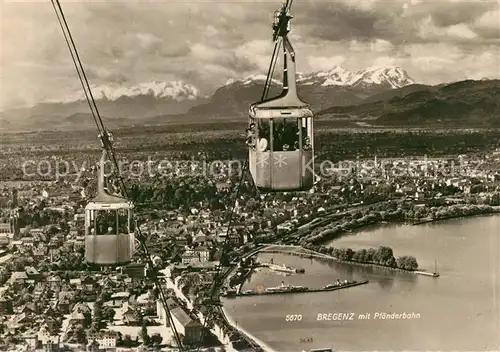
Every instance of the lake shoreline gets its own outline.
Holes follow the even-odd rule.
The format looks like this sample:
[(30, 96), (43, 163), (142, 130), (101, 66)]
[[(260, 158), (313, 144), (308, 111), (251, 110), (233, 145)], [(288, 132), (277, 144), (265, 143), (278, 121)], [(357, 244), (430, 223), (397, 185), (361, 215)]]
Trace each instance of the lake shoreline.
[(497, 214), (500, 214), (500, 206), (493, 206), (492, 205), (493, 211), (485, 213), (479, 214), (462, 215), (452, 216), (446, 218), (440, 219), (432, 219), (420, 220), (411, 224), (412, 226), (416, 226), (426, 224), (436, 223), (437, 222), (451, 220), (463, 218), (469, 218), (483, 216), (489, 216)]
[[(491, 206), (491, 210), (485, 213), (475, 214), (468, 214), (452, 215), (448, 217), (439, 219), (431, 219), (420, 221), (416, 223), (409, 223), (404, 221), (396, 220), (395, 221), (387, 220), (377, 221), (376, 223), (368, 224), (359, 228), (351, 229), (339, 234), (334, 238), (314, 244), (309, 242), (308, 246), (322, 246), (324, 245), (333, 247), (333, 243), (342, 237), (351, 235), (354, 236), (362, 232), (371, 227), (376, 228), (386, 224), (407, 225), (415, 226), (451, 220), (459, 219), (472, 218), (481, 216), (485, 217), (500, 214), (500, 206)], [(356, 261), (344, 260), (338, 258), (330, 255), (321, 253), (316, 250), (302, 246), (304, 248), (311, 250), (321, 257), (328, 260), (332, 260), (339, 263), (357, 266), (374, 267), (386, 269), (398, 272), (403, 272), (432, 277), (439, 277), (439, 273), (425, 270), (425, 269), (418, 268), (415, 270), (409, 270), (401, 268), (393, 267), (375, 263), (365, 263)]]
[(364, 231), (370, 228), (376, 228), (382, 225), (388, 224), (403, 225), (408, 225), (415, 226), (462, 218), (472, 218), (482, 216), (488, 216), (500, 214), (500, 206), (489, 206), (490, 210), (483, 213), (476, 213), (455, 215), (451, 213), (448, 217), (434, 219), (420, 220), (413, 223), (409, 221), (400, 219), (382, 219), (359, 226), (350, 226), (341, 230), (340, 232), (334, 233), (319, 239), (304, 239), (303, 247), (330, 244), (344, 236), (355, 235)]

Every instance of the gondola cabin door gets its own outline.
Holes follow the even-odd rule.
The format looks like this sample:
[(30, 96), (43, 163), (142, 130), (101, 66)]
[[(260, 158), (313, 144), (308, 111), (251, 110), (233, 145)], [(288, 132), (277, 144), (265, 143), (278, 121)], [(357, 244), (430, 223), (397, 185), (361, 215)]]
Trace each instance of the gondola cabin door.
[(261, 192), (309, 191), (314, 185), (314, 166), (313, 127), (312, 112), (307, 108), (302, 107), (293, 109), (280, 109), (258, 110), (250, 116), (250, 127), (251, 141), (249, 145), (249, 167), (256, 186)]

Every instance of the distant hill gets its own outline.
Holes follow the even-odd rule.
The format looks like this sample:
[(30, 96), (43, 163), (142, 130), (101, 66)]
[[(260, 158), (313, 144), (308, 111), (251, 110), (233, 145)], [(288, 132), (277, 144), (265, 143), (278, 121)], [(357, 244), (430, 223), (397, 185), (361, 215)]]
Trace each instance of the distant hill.
[[(106, 117), (106, 121), (112, 125), (117, 126), (133, 124), (145, 119), (166, 113), (173, 114), (183, 114), (191, 107), (204, 102), (207, 98), (201, 95), (196, 87), (177, 81), (169, 82), (153, 81), (143, 83), (136, 86), (128, 87), (114, 85), (92, 86), (92, 92), (101, 116)], [(93, 122), (88, 104), (85, 99), (83, 92), (78, 91), (59, 100), (46, 101), (29, 108), (12, 109), (1, 113), (0, 129), (42, 130), (51, 129), (77, 129), (92, 126)]]
[(432, 125), (448, 125), (458, 127), (500, 127), (500, 80), (468, 80), (436, 86), (412, 85), (375, 95), (366, 99), (364, 103), (350, 106), (334, 106), (317, 113), (317, 117), (321, 119), (349, 118), (354, 120), (365, 119), (370, 119), (372, 125), (391, 126), (414, 126), (424, 127)]
[[(163, 82), (159, 81), (147, 82), (131, 87), (109, 85), (92, 87), (92, 91), (101, 115), (106, 117), (107, 121), (115, 126), (138, 124), (143, 125), (189, 121), (196, 122), (222, 118), (238, 118), (247, 116), (249, 104), (260, 100), (265, 79), (264, 75), (255, 75), (239, 80), (232, 80), (217, 89), (210, 98), (202, 95), (195, 86), (181, 82)], [(298, 87), (300, 96), (311, 105), (314, 111), (319, 111), (334, 105), (351, 105), (360, 103), (372, 95), (389, 91), (415, 83), (402, 68), (372, 68), (356, 72), (351, 72), (337, 66), (328, 71), (321, 71), (298, 75)], [(89, 114), (89, 108), (81, 91), (57, 101), (49, 101), (38, 104), (31, 108), (11, 110), (3, 113), (0, 129), (42, 130), (51, 129), (78, 129), (92, 126), (92, 120)], [(279, 94), (282, 84), (275, 79), (270, 92), (270, 96)]]

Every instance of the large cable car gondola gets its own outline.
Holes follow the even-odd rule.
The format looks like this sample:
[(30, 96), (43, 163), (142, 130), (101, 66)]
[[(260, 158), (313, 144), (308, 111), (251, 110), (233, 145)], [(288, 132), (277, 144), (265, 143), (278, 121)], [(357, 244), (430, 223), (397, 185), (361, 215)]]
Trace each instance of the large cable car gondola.
[[(251, 105), (249, 111), (249, 137), (247, 143), (249, 147), (249, 169), (258, 190), (265, 192), (303, 191), (312, 190), (314, 183), (313, 114), (309, 104), (300, 99), (297, 92), (295, 52), (287, 36), (290, 30), (290, 21), (292, 17), (289, 11), (292, 2), (288, 2), (281, 10), (275, 12), (273, 24), (275, 47), (262, 100)], [(268, 87), (271, 83), (274, 67), (281, 42), (284, 48), (283, 79), (283, 90), (279, 96), (266, 99)]]
[[(102, 154), (99, 167), (97, 194), (87, 205), (85, 209), (85, 258), (88, 263), (104, 266), (105, 265), (120, 266), (130, 263), (135, 245), (135, 240), (132, 217), (133, 204), (123, 197), (115, 195), (111, 195), (105, 187), (105, 173), (104, 169), (107, 152), (103, 145)], [(113, 139), (108, 131), (108, 141)]]

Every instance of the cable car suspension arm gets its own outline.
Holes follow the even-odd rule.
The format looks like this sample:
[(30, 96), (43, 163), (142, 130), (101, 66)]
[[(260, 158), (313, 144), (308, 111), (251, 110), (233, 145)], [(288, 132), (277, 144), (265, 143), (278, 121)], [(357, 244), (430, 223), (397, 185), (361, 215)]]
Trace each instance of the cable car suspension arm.
[(262, 101), (266, 100), (271, 86), (274, 72), (282, 43), (285, 54), (287, 50), (294, 61), (294, 51), (287, 37), (287, 34), (289, 30), (289, 22), (292, 17), (289, 13), (293, 0), (287, 0), (283, 7), (279, 11), (275, 12), (275, 21), (273, 25), (273, 40), (275, 44), (270, 64), (267, 75), (261, 100)]
[(276, 40), (272, 56), (267, 75), (261, 100), (262, 101), (266, 100), (268, 96), (270, 88), (272, 84), (272, 79), (276, 65), (282, 41), (280, 37)]

